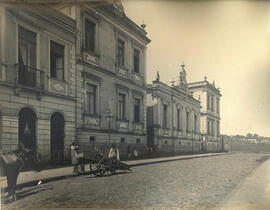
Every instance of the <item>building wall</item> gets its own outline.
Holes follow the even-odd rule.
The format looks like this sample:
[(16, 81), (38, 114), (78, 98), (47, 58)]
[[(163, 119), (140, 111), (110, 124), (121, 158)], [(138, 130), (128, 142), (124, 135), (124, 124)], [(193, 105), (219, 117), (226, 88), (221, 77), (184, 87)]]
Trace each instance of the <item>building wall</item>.
[[(0, 108), (2, 115), (2, 134), (1, 145), (4, 151), (10, 151), (18, 148), (18, 141), (19, 113), (22, 108), (28, 107), (32, 109), (37, 117), (36, 126), (36, 149), (41, 155), (43, 161), (50, 161), (50, 119), (52, 114), (56, 112), (61, 113), (65, 119), (64, 136), (64, 156), (65, 160), (69, 160), (69, 147), (71, 142), (75, 140), (75, 44), (75, 28), (72, 29), (74, 23), (59, 13), (61, 20), (67, 24), (69, 29), (45, 20), (43, 15), (44, 9), (31, 11), (25, 8), (16, 5), (7, 10), (2, 7), (0, 12), (2, 22), (1, 27), (1, 43), (5, 43), (5, 46), (1, 48), (1, 61), (2, 75), (0, 83)], [(16, 64), (18, 63), (18, 27), (19, 25), (31, 31), (36, 33), (36, 74), (37, 86), (33, 87), (18, 83), (18, 77)], [(63, 81), (50, 78), (50, 39), (64, 46), (65, 49), (64, 54), (65, 77)], [(54, 17), (56, 11), (47, 11), (47, 16)], [(39, 73), (41, 69), (43, 73)]]
[[(217, 100), (218, 98), (220, 104), (220, 98), (221, 97), (219, 89), (218, 89), (213, 85), (215, 84), (210, 84), (207, 80), (199, 82), (189, 84), (189, 87), (192, 92), (194, 97), (196, 98), (200, 98), (201, 106), (200, 113), (201, 111), (201, 132), (204, 137), (202, 138), (205, 140), (204, 145), (204, 150), (211, 152), (221, 151), (222, 147), (220, 135), (220, 105), (219, 106), (219, 112), (217, 112)], [(213, 98), (213, 109), (211, 109), (211, 105), (208, 108), (208, 96)], [(208, 133), (208, 131), (208, 121), (210, 121), (210, 128)], [(217, 123), (219, 123), (219, 132), (218, 134), (218, 130)], [(211, 122), (213, 122), (213, 132), (212, 129)], [(211, 104), (211, 100), (210, 99), (210, 104)]]
[[(178, 87), (171, 87), (164, 84), (158, 81), (154, 81), (153, 84), (148, 86), (148, 93), (147, 97), (148, 109), (148, 117), (154, 120), (148, 120), (148, 137), (151, 136), (152, 137), (147, 140), (152, 142), (153, 146), (159, 151), (167, 153), (181, 153), (200, 152), (200, 102), (196, 100), (189, 94), (178, 89)], [(168, 106), (167, 127), (164, 127), (163, 122), (163, 107), (165, 103)], [(177, 120), (177, 116), (178, 108), (180, 111), (180, 127), (178, 130)], [(189, 112), (189, 131), (186, 130), (187, 122), (187, 116), (186, 112)], [(197, 116), (196, 132), (195, 129), (195, 113)]]
[[(77, 102), (76, 116), (77, 134), (77, 141), (86, 148), (93, 148), (89, 145), (98, 145), (105, 149), (109, 143), (116, 143), (121, 149), (122, 155), (126, 153), (127, 146), (131, 145), (140, 149), (140, 153), (144, 152), (142, 147), (146, 147), (146, 90), (145, 86), (146, 58), (146, 48), (147, 42), (133, 33), (129, 28), (123, 26), (112, 16), (103, 11), (82, 8), (78, 7), (76, 15), (76, 26), (78, 31), (80, 31), (76, 42), (78, 47), (76, 51), (78, 60), (76, 64), (77, 74), (77, 90), (76, 94)], [(84, 22), (86, 18), (94, 22), (96, 31), (95, 42), (95, 52), (91, 53), (83, 50), (85, 45), (84, 28), (85, 24)], [(97, 113), (93, 115), (86, 114), (86, 84), (94, 84), (97, 88)], [(118, 120), (118, 94), (123, 92), (126, 96), (126, 120)], [(117, 39), (120, 38), (125, 41), (124, 50), (124, 66), (117, 65), (116, 55), (117, 53)], [(140, 56), (139, 73), (133, 72), (133, 51), (135, 48), (140, 50)], [(140, 114), (140, 122), (134, 123), (134, 102), (135, 98), (141, 99)], [(111, 116), (111, 123), (108, 122), (108, 115)], [(90, 137), (95, 138), (94, 142), (90, 142)], [(88, 154), (91, 153), (90, 149), (84, 152)], [(125, 140), (121, 144), (121, 138)]]

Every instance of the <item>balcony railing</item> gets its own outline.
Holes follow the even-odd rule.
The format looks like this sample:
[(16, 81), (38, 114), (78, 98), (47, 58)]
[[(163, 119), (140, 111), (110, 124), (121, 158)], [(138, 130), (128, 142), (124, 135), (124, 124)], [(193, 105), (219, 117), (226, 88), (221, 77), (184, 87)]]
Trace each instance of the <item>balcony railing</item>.
[(23, 66), (19, 64), (15, 64), (15, 68), (14, 80), (15, 84), (31, 87), (42, 89), (44, 88), (45, 72), (42, 70), (37, 69), (32, 67)]

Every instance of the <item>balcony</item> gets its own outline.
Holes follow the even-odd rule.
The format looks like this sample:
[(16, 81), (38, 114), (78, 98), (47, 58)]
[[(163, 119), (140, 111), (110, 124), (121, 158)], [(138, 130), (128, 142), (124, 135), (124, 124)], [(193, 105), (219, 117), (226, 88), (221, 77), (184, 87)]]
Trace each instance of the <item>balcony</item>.
[(45, 75), (45, 71), (31, 67), (24, 66), (22, 65), (16, 64), (14, 65), (10, 65), (5, 67), (4, 78), (2, 78), (3, 81), (22, 87), (31, 89), (35, 89), (39, 90), (44, 89)]

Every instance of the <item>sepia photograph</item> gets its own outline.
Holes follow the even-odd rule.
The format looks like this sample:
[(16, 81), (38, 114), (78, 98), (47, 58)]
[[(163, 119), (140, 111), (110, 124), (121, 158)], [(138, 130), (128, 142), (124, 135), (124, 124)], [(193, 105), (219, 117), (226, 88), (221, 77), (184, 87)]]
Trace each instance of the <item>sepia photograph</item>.
[(1, 209), (144, 209), (227, 210), (270, 209), (270, 110), (270, 0), (0, 0), (0, 163)]

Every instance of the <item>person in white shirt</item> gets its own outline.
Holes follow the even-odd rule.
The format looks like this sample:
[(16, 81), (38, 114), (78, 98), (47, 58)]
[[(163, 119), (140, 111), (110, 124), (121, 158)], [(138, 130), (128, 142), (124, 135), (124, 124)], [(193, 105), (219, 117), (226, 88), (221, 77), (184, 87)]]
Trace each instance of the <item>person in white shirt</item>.
[(114, 143), (113, 145), (112, 143), (112, 147), (110, 149), (109, 154), (109, 158), (116, 160), (120, 160), (120, 157), (119, 150)]

